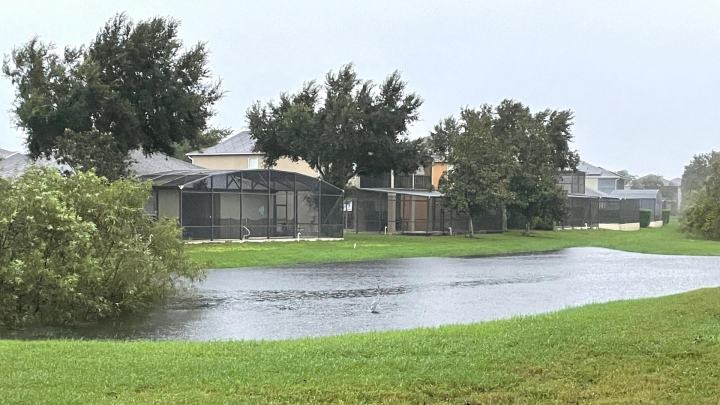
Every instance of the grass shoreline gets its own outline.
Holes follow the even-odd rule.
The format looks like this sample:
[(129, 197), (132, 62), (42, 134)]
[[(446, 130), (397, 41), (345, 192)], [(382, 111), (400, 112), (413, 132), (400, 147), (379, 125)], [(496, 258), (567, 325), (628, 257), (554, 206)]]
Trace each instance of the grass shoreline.
[(716, 287), (663, 297), (585, 305), (550, 313), (465, 325), (278, 341), (214, 342), (0, 341), (0, 397), (3, 403), (294, 403), (531, 403), (624, 402), (717, 403), (720, 354), (720, 290)]
[(467, 257), (541, 252), (576, 247), (599, 247), (637, 253), (676, 255), (700, 255), (715, 256), (720, 255), (720, 242), (691, 239), (678, 231), (678, 220), (674, 217), (671, 224), (662, 228), (646, 229), (631, 232), (621, 231), (595, 230), (535, 231), (531, 237), (523, 237), (520, 231), (511, 231), (504, 234), (492, 234), (480, 235), (473, 239), (460, 236), (409, 236), (346, 234), (345, 241), (334, 241), (267, 243), (222, 243), (187, 246), (191, 258), (212, 268), (258, 267), (328, 262), (348, 262), (418, 257)]

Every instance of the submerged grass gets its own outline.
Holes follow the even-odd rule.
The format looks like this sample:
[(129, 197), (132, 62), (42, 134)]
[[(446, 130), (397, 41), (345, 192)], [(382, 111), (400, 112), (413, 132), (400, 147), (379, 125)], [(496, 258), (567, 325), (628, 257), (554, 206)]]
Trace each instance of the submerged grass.
[(414, 257), (428, 257), (469, 256), (553, 250), (574, 247), (600, 247), (632, 252), (677, 255), (720, 255), (720, 243), (692, 239), (679, 232), (677, 219), (673, 218), (670, 225), (660, 228), (629, 232), (598, 230), (534, 231), (532, 237), (523, 237), (519, 231), (513, 231), (503, 234), (480, 235), (473, 239), (460, 236), (394, 236), (346, 234), (344, 241), (330, 242), (238, 243), (226, 243), (195, 245), (189, 247), (189, 253), (197, 262), (206, 263), (215, 268), (229, 268), (295, 264), (302, 263), (356, 261)]
[(37, 404), (254, 403), (568, 403), (717, 403), (720, 396), (720, 289), (707, 289), (666, 297), (590, 305), (549, 314), (460, 326), (272, 342), (222, 342), (200, 343), (176, 342), (43, 341), (0, 341), (0, 402)]

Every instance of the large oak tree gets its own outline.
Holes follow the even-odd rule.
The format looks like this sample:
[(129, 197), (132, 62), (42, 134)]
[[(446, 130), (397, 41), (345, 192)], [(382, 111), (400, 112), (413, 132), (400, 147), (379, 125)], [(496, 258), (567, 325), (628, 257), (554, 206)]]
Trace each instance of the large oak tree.
[[(62, 54), (56, 53), (53, 45), (34, 38), (22, 46), (14, 49), (3, 65), (3, 73), (15, 85), (15, 99), (13, 111), (17, 125), (27, 134), (27, 146), (33, 158), (54, 156), (63, 162), (87, 169), (94, 168), (111, 179), (122, 175), (129, 151), (140, 148), (147, 154), (161, 152), (172, 155), (176, 145), (188, 142), (194, 145), (214, 113), (213, 106), (222, 96), (220, 82), (212, 82), (208, 66), (208, 50), (203, 42), (185, 49), (178, 35), (179, 22), (175, 19), (158, 17), (136, 24), (123, 13), (110, 20), (87, 47), (66, 48)], [(63, 151), (79, 151), (70, 145), (80, 139), (90, 142), (71, 158), (67, 159)], [(111, 164), (93, 168), (94, 162), (112, 158), (119, 160)]]
[(328, 72), (322, 85), (310, 80), (297, 94), (281, 93), (278, 103), (272, 101), (264, 105), (257, 103), (247, 110), (247, 117), (251, 134), (256, 142), (256, 150), (264, 153), (266, 165), (271, 166), (284, 157), (297, 161), (303, 160), (319, 172), (323, 179), (343, 189), (354, 175), (372, 175), (386, 173), (392, 170), (399, 172), (415, 171), (423, 159), (422, 141), (408, 139), (408, 126), (418, 120), (418, 110), (422, 103), (421, 97), (408, 92), (399, 72), (394, 72), (379, 84), (359, 78), (352, 64), (344, 65), (337, 73)]

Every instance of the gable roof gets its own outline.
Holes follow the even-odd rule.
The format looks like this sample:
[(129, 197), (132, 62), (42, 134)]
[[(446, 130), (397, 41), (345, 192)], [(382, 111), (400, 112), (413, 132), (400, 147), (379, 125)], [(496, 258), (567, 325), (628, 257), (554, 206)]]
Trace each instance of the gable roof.
[(4, 159), (16, 153), (18, 152), (16, 152), (0, 148), (0, 158)]
[(202, 150), (191, 152), (186, 154), (187, 156), (206, 155), (231, 154), (243, 154), (260, 153), (254, 151), (255, 143), (251, 136), (249, 131), (242, 131), (228, 138), (214, 146)]
[[(143, 175), (158, 172), (176, 170), (192, 170), (201, 169), (200, 167), (187, 162), (158, 153), (146, 157), (140, 150), (130, 151), (129, 158), (130, 162), (129, 166), (129, 170), (139, 175)], [(0, 161), (0, 177), (18, 177), (33, 165), (56, 168), (62, 171), (73, 171), (68, 165), (61, 164), (52, 158), (48, 159), (41, 158), (34, 161), (24, 154), (20, 153), (16, 153)]]
[(576, 169), (579, 171), (585, 172), (587, 176), (606, 177), (619, 178), (621, 177), (616, 173), (601, 167), (592, 165), (584, 161), (580, 161)]
[(128, 169), (140, 175), (175, 170), (190, 170), (201, 169), (200, 167), (188, 162), (171, 157), (160, 153), (156, 153), (146, 157), (141, 150), (135, 150), (130, 152), (129, 156), (131, 161)]

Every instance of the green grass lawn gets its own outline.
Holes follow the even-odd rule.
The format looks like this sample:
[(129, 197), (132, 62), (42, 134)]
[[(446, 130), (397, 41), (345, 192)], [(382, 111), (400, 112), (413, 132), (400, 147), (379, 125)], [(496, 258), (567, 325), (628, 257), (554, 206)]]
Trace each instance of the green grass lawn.
[(225, 243), (196, 245), (189, 246), (189, 253), (196, 260), (216, 268), (248, 267), (318, 262), (358, 261), (379, 259), (438, 256), (467, 256), (553, 250), (571, 247), (601, 247), (633, 252), (681, 255), (720, 255), (720, 243), (690, 239), (678, 231), (677, 219), (673, 218), (670, 225), (660, 228), (629, 232), (598, 230), (535, 231), (532, 237), (523, 237), (519, 231), (490, 235), (479, 235), (473, 239), (457, 236), (396, 236), (347, 234), (344, 241), (330, 242)]
[(88, 404), (301, 403), (559, 403), (640, 403), (717, 404), (720, 392), (720, 289), (706, 289), (667, 297), (591, 305), (543, 315), (460, 326), (272, 342), (223, 342), (201, 343), (173, 342), (51, 341), (0, 341), (0, 402), (4, 404)]

